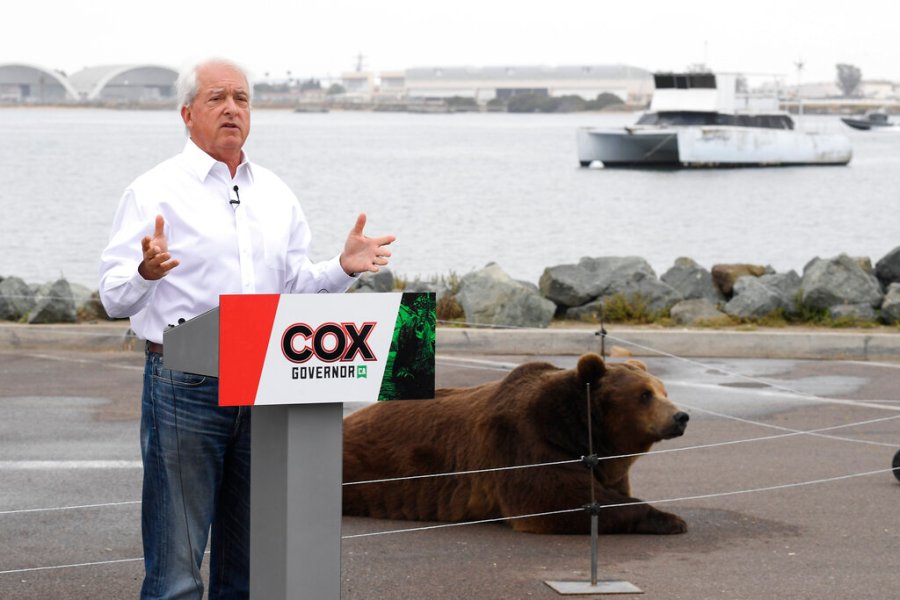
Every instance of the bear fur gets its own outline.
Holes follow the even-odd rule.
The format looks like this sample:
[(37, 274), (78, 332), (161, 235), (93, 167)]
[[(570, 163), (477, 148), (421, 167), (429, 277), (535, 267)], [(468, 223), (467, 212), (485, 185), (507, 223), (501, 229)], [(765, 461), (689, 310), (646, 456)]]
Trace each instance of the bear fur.
[(421, 478), (394, 482), (354, 484), (370, 480), (446, 473), (573, 460), (589, 455), (587, 393), (589, 384), (594, 453), (602, 458), (594, 469), (594, 497), (597, 505), (625, 505), (599, 509), (599, 533), (637, 533), (670, 534), (686, 532), (686, 523), (677, 516), (654, 508), (632, 497), (628, 473), (637, 456), (605, 460), (601, 457), (646, 453), (655, 442), (683, 435), (689, 417), (671, 402), (661, 381), (650, 374), (639, 360), (607, 365), (599, 355), (591, 353), (581, 356), (576, 368), (564, 370), (545, 362), (531, 362), (517, 367), (501, 380), (470, 388), (437, 389), (435, 399), (375, 403), (344, 418), (343, 467), (343, 514), (381, 518), (452, 522), (510, 518), (508, 523), (514, 530), (538, 533), (588, 533), (591, 521), (587, 510), (518, 519), (511, 517), (577, 508), (591, 503), (590, 477), (584, 463), (576, 463), (471, 474)]

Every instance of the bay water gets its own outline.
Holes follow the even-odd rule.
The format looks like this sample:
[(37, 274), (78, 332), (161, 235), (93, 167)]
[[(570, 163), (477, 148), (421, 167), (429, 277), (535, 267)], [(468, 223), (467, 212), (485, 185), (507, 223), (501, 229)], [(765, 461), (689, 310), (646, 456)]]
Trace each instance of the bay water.
[[(347, 112), (309, 114), (255, 109), (246, 150), (251, 159), (277, 172), (297, 194), (313, 230), (312, 258), (320, 260), (337, 254), (359, 211), (368, 213), (368, 234), (395, 233), (391, 270), (407, 279), (459, 274), (496, 262), (511, 276), (536, 283), (546, 266), (576, 262), (583, 256), (642, 256), (661, 276), (679, 256), (689, 256), (707, 268), (721, 262), (751, 262), (800, 273), (809, 259), (847, 253), (876, 261), (900, 244), (900, 132), (860, 132), (847, 129), (836, 117), (803, 117), (800, 127), (843, 132), (850, 137), (855, 156), (847, 167), (795, 167), (711, 170), (626, 170), (577, 167), (574, 133), (579, 126), (616, 126), (635, 122), (635, 114), (426, 114)], [(4, 108), (0, 118), (0, 276), (18, 276), (33, 284), (64, 277), (95, 290), (99, 261), (121, 192), (136, 176), (181, 150), (186, 136), (177, 111), (137, 111), (72, 108)]]

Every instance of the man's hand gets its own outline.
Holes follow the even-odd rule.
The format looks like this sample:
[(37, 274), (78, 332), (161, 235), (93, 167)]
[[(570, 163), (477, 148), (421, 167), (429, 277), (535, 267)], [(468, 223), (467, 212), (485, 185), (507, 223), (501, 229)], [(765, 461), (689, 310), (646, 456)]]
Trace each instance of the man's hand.
[(162, 215), (156, 215), (154, 236), (146, 236), (141, 240), (143, 259), (138, 268), (139, 274), (146, 280), (159, 280), (179, 264), (178, 260), (172, 259), (167, 249), (167, 242), (164, 232), (164, 220)]
[(379, 272), (379, 267), (387, 265), (391, 252), (385, 247), (397, 239), (393, 234), (374, 238), (366, 237), (363, 232), (366, 222), (366, 214), (360, 214), (354, 227), (350, 232), (345, 243), (344, 249), (340, 257), (340, 263), (345, 272), (349, 275), (365, 272)]

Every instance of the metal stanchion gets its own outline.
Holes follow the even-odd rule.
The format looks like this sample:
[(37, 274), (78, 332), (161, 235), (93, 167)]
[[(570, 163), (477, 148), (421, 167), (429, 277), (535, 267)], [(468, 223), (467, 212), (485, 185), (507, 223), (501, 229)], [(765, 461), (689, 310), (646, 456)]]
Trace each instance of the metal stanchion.
[(598, 525), (600, 506), (596, 501), (594, 469), (599, 463), (598, 457), (594, 454), (591, 425), (592, 421), (590, 383), (586, 383), (588, 436), (589, 455), (581, 459), (588, 468), (590, 480), (590, 503), (583, 508), (591, 514), (591, 577), (589, 582), (581, 581), (544, 581), (547, 585), (562, 595), (615, 594), (636, 594), (644, 593), (641, 589), (629, 582), (621, 580), (598, 580)]

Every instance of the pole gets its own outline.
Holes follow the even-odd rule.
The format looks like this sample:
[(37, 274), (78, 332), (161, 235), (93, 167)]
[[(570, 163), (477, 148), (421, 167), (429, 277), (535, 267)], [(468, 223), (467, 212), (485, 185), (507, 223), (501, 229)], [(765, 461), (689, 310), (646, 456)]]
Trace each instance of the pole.
[(251, 460), (250, 597), (254, 600), (279, 600), (296, 599), (335, 600), (340, 598), (340, 561), (342, 454), (342, 403), (337, 403), (254, 406), (251, 413)]

